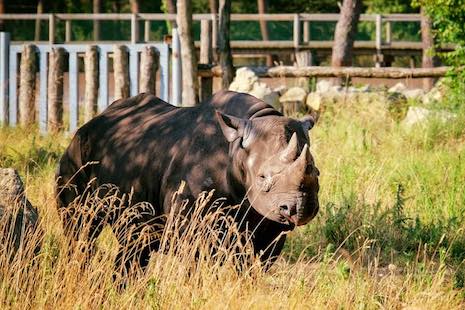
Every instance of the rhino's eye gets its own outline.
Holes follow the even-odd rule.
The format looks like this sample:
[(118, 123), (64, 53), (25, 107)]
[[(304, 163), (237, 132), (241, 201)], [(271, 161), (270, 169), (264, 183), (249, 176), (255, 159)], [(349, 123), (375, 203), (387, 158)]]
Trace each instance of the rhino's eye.
[(260, 174), (258, 177), (258, 183), (262, 191), (266, 192), (270, 191), (270, 190), (272, 186), (272, 180), (271, 178), (264, 175), (265, 174)]

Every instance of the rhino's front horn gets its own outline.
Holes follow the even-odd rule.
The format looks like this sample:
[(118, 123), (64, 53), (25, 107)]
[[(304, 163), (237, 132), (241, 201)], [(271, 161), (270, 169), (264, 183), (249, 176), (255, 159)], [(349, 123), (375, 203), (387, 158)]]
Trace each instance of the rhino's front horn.
[(297, 136), (295, 132), (294, 132), (290, 140), (288, 145), (284, 151), (282, 153), (280, 157), (281, 161), (285, 162), (286, 163), (290, 163), (295, 160), (297, 153), (298, 149), (297, 140)]

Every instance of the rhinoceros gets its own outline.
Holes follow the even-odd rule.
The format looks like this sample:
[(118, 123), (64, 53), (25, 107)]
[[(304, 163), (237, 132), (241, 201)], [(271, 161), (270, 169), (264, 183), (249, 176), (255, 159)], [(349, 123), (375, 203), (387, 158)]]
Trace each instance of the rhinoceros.
[[(261, 255), (262, 260), (274, 259), (281, 252), (286, 237), (283, 233), (310, 221), (318, 212), (319, 172), (310, 153), (308, 131), (315, 125), (312, 116), (297, 120), (285, 117), (265, 102), (247, 94), (221, 90), (208, 100), (195, 107), (175, 107), (150, 94), (142, 94), (112, 103), (106, 110), (78, 129), (60, 161), (56, 176), (58, 208), (62, 211), (74, 204), (71, 212), (61, 212), (65, 227), (71, 227), (72, 214), (79, 212), (75, 202), (89, 187), (93, 188), (107, 184), (116, 185), (122, 193), (132, 193), (131, 203), (148, 202), (153, 206), (156, 215), (165, 215), (173, 211), (173, 195), (184, 181), (183, 199), (194, 201), (201, 192), (214, 190), (214, 198), (225, 198), (225, 205), (239, 205), (241, 224), (239, 229), (252, 231), (252, 241), (254, 252)], [(156, 241), (140, 251), (140, 267), (147, 265), (151, 251), (159, 249)], [(142, 225), (164, 225), (140, 213), (131, 220)], [(92, 224), (92, 238), (97, 237), (102, 227), (102, 217), (96, 215)], [(127, 238), (120, 238), (121, 249), (128, 248)], [(109, 224), (118, 220), (116, 211)]]

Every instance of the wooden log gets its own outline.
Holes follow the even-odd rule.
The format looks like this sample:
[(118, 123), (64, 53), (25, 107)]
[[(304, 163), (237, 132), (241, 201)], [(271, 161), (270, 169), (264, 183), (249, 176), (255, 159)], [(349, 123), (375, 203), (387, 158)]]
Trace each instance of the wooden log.
[(18, 99), (19, 103), (19, 121), (20, 125), (25, 126), (33, 124), (35, 121), (35, 87), (37, 68), (36, 64), (37, 60), (36, 50), (35, 46), (29, 44), (23, 46), (21, 57), (20, 70), (20, 78), (19, 95)]
[(234, 70), (231, 51), (230, 42), (230, 25), (231, 5), (231, 1), (227, 0), (219, 0), (219, 28), (217, 41), (219, 54), (219, 62), (222, 69), (222, 89), (228, 89), (231, 82), (232, 82), (234, 75)]
[(127, 48), (123, 45), (115, 45), (113, 49), (114, 52), (113, 57), (114, 79), (115, 86), (114, 93), (114, 100), (124, 98), (128, 98), (130, 89), (129, 88), (129, 79), (128, 56), (128, 52)]
[(85, 88), (84, 111), (84, 121), (87, 122), (95, 116), (97, 112), (98, 93), (99, 85), (99, 75), (98, 50), (97, 46), (88, 46), (85, 55), (84, 63), (85, 67)]
[[(331, 67), (312, 66), (308, 67), (280, 66), (274, 67), (249, 67), (258, 77), (292, 77), (296, 78), (301, 77), (343, 77), (382, 78), (400, 79), (409, 78), (440, 77), (444, 76), (452, 67), (418, 68), (404, 68), (388, 67), (376, 68), (354, 67), (341, 67), (337, 68)], [(208, 66), (200, 65), (198, 71), (200, 76), (213, 76), (218, 77), (222, 76), (221, 66)]]
[[(201, 20), (201, 40), (200, 55), (200, 59), (199, 63), (208, 64), (212, 63), (212, 29), (211, 25), (212, 25), (211, 21), (207, 20)], [(203, 101), (211, 97), (212, 93), (213, 81), (212, 77), (200, 77), (200, 101)]]
[(141, 54), (140, 69), (140, 92), (150, 93), (154, 95), (156, 94), (156, 90), (155, 86), (156, 82), (156, 73), (159, 67), (159, 54), (156, 49), (152, 46), (146, 46)]
[(48, 128), (50, 132), (56, 132), (63, 129), (63, 84), (64, 54), (65, 50), (62, 48), (53, 48), (49, 54), (48, 90)]
[(181, 46), (181, 51), (182, 83), (183, 83), (182, 90), (182, 101), (184, 106), (195, 106), (198, 102), (198, 90), (199, 88), (197, 74), (197, 58), (193, 39), (192, 18), (192, 6), (190, 0), (177, 0), (177, 21), (179, 33), (179, 37)]

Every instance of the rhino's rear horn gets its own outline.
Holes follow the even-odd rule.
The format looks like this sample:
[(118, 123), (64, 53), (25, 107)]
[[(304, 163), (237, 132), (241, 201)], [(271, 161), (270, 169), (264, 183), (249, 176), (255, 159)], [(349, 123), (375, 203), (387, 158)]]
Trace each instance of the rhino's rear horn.
[(298, 150), (297, 137), (296, 133), (294, 132), (290, 140), (288, 145), (281, 155), (280, 158), (284, 163), (290, 163), (294, 161), (297, 155)]
[(306, 167), (309, 160), (309, 156), (310, 156), (308, 144), (305, 144), (303, 149), (301, 153), (293, 165), (293, 168), (295, 168), (299, 171), (305, 171), (305, 167)]

